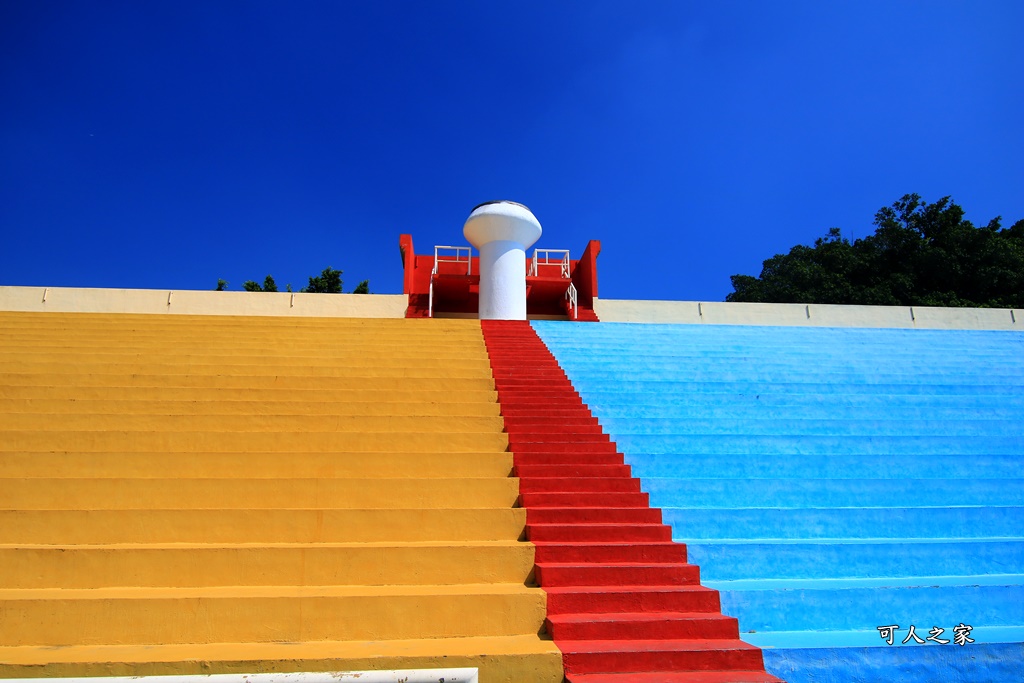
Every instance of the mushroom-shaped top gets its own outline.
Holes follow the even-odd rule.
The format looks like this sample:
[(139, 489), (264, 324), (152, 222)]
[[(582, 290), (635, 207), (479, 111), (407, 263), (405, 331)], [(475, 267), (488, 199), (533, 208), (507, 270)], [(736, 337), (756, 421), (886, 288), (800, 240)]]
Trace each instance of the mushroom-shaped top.
[(542, 234), (541, 224), (525, 205), (510, 201), (493, 201), (481, 204), (474, 208), (464, 226), (464, 235), (469, 242), (479, 249), (484, 244), (495, 241), (510, 241), (520, 244), (525, 249), (535, 243)]

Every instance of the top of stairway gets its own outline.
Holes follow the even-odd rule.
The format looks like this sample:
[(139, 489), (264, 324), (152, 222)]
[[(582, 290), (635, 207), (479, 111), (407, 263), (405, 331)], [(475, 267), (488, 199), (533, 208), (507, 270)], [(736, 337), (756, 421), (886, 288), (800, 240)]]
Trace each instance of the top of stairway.
[(913, 306), (864, 306), (821, 304), (626, 300), (599, 299), (595, 297), (594, 310), (602, 322), (654, 323), (834, 327), (947, 329), (991, 329), (1024, 330), (1024, 311), (1013, 309), (990, 309)]
[[(0, 311), (86, 313), (210, 315), (229, 316), (355, 318), (404, 318), (408, 304), (408, 294), (331, 294), (153, 289), (114, 289), (34, 286), (0, 286)], [(912, 306), (859, 306), (816, 304), (776, 304), (720, 302), (600, 299), (594, 296), (594, 311), (603, 322), (614, 322), (782, 326), (999, 330), (1024, 330), (1024, 311), (1013, 309), (983, 309)]]

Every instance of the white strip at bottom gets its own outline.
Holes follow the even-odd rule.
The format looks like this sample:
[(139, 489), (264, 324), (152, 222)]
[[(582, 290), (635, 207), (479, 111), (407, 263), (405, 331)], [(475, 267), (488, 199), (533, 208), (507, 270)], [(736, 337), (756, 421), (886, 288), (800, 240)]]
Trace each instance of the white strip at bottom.
[[(449, 669), (419, 669), (376, 671), (322, 672), (246, 674), (184, 675), (127, 677), (48, 678), (45, 683), (275, 683), (342, 683), (349, 681), (360, 683), (479, 683), (477, 668), (453, 668)], [(39, 683), (45, 679), (32, 678), (28, 679), (0, 679), (1, 683)]]

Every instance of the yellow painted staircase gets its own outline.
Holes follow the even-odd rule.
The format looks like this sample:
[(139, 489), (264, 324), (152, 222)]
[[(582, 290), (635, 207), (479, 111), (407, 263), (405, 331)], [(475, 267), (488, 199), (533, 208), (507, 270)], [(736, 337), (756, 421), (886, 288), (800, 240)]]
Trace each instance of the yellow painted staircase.
[(541, 636), (546, 596), (532, 584), (533, 546), (521, 540), (526, 511), (515, 507), (518, 491), (481, 332), (477, 321), (323, 319), (0, 312), (0, 677), (315, 671), (477, 666), (483, 680), (497, 683), (562, 681), (561, 655)]

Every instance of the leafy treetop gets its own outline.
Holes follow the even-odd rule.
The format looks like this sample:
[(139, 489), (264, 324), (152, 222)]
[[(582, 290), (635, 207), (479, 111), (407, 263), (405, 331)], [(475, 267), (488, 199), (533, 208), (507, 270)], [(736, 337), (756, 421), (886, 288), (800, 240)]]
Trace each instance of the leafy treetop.
[(341, 293), (343, 283), (341, 277), (343, 271), (331, 269), (329, 266), (323, 270), (319, 276), (310, 277), (308, 286), (302, 289), (301, 292), (318, 293)]
[[(301, 292), (316, 293), (341, 293), (343, 283), (341, 277), (342, 271), (327, 267), (318, 276), (310, 277), (308, 286), (300, 290)], [(253, 292), (277, 292), (278, 288), (274, 279), (271, 275), (267, 275), (262, 285), (256, 281), (250, 280), (243, 282), (243, 290)], [(362, 280), (352, 292), (358, 294), (369, 294), (369, 280)], [(222, 279), (217, 280), (216, 292), (226, 290), (228, 283)], [(292, 288), (289, 283), (286, 287), (286, 292), (291, 292)]]
[(1002, 229), (1000, 216), (979, 229), (964, 218), (964, 210), (947, 196), (930, 205), (912, 193), (875, 213), (875, 234), (852, 242), (842, 237), (839, 228), (831, 228), (826, 236), (815, 241), (813, 248), (802, 244), (764, 261), (761, 276), (735, 275), (730, 279), (735, 290), (726, 297), (727, 301), (750, 302), (1024, 308), (1024, 219)]
[(276, 292), (278, 291), (276, 283), (271, 275), (267, 275), (262, 286), (258, 282), (250, 280), (243, 283), (243, 289), (246, 291), (253, 291)]

